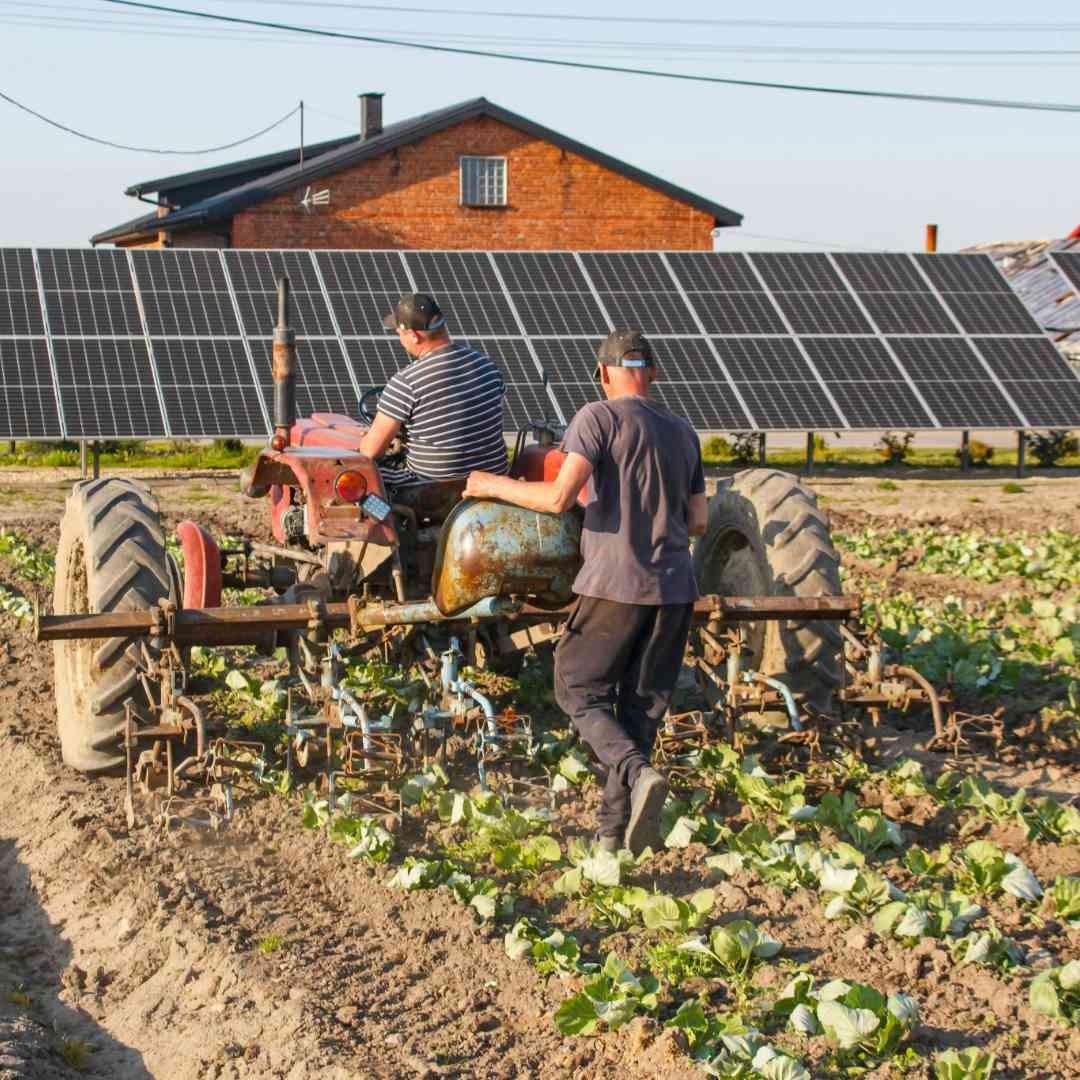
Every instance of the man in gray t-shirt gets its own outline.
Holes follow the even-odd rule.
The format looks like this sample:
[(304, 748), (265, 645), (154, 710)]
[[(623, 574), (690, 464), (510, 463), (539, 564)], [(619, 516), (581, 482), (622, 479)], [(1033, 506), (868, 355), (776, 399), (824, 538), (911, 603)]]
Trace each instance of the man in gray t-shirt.
[(569, 509), (588, 484), (581, 548), (584, 563), (573, 585), (577, 598), (556, 651), (555, 689), (557, 701), (609, 772), (598, 820), (598, 841), (609, 851), (625, 846), (635, 853), (659, 843), (659, 815), (668, 790), (665, 779), (648, 765), (656, 735), (680, 672), (696, 591), (688, 538), (705, 531), (706, 507), (700, 445), (692, 426), (647, 397), (658, 372), (649, 343), (638, 330), (614, 331), (600, 346), (596, 371), (607, 400), (588, 404), (573, 418), (561, 445), (567, 456), (555, 481), (532, 483), (472, 472), (465, 492), (466, 496), (493, 497), (540, 511), (557, 512)]

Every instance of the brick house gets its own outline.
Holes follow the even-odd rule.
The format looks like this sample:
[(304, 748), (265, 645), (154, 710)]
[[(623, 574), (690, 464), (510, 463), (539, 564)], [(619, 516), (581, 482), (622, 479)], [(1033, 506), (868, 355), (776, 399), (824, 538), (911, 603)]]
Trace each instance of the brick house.
[[(304, 147), (302, 164), (299, 148), (133, 185), (125, 193), (156, 204), (157, 210), (94, 235), (90, 242), (142, 247), (477, 249), (712, 249), (712, 229), (740, 225), (740, 214), (479, 98), (383, 127), (381, 94), (360, 95), (360, 134)], [(325, 192), (329, 201), (312, 201)]]

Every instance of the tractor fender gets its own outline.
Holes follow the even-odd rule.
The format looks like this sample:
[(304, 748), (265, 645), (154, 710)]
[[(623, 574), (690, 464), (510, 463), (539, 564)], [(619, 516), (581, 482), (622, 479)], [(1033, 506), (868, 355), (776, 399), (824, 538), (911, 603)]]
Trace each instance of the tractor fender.
[(572, 600), (572, 583), (580, 567), (581, 512), (576, 509), (561, 514), (541, 513), (497, 501), (467, 499), (458, 504), (443, 524), (433, 573), (432, 594), (438, 609), (445, 615), (453, 615), (490, 596), (524, 598), (541, 607), (558, 608)]
[(222, 572), (220, 549), (210, 533), (194, 522), (187, 520), (179, 524), (176, 529), (176, 536), (180, 544), (184, 563), (183, 607), (188, 609), (220, 606), (222, 593)]

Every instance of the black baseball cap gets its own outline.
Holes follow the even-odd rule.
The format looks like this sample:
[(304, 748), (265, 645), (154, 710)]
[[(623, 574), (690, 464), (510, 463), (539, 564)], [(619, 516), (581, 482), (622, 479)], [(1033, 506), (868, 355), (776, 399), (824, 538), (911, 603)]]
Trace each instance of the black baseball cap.
[(384, 317), (383, 324), (388, 330), (396, 330), (400, 327), (421, 331), (431, 331), (444, 327), (446, 320), (434, 298), (426, 294), (414, 293), (402, 295), (394, 310)]
[[(613, 331), (601, 342), (597, 352), (597, 363), (593, 377), (600, 379), (600, 366), (617, 366), (629, 368), (638, 368), (653, 367), (654, 363), (651, 345), (639, 329), (618, 329)], [(641, 356), (629, 357), (630, 353), (637, 353)]]

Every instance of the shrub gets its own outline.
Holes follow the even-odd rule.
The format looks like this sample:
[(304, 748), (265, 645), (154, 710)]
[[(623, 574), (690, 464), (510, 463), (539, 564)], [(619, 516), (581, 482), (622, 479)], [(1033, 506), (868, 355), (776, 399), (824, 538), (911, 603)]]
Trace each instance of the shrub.
[(229, 453), (240, 453), (243, 449), (243, 445), (242, 440), (235, 438), (216, 438), (213, 443), (214, 449)]
[(731, 445), (726, 438), (718, 436), (713, 436), (706, 441), (702, 448), (704, 456), (711, 458), (725, 458), (731, 455)]
[(1080, 453), (1080, 441), (1068, 430), (1053, 430), (1043, 433), (1028, 432), (1024, 435), (1026, 447), (1032, 451), (1040, 467), (1053, 467), (1064, 458)]
[(740, 464), (753, 464), (757, 459), (760, 444), (759, 437), (755, 432), (732, 433), (730, 444), (730, 453), (734, 461)]
[(880, 456), (886, 465), (901, 464), (909, 455), (914, 437), (914, 432), (897, 433), (885, 432), (880, 441)]
[[(994, 448), (979, 440), (970, 440), (968, 447), (968, 459), (972, 467), (987, 466), (994, 455)], [(957, 449), (956, 456), (958, 462), (963, 463), (963, 449)]]

